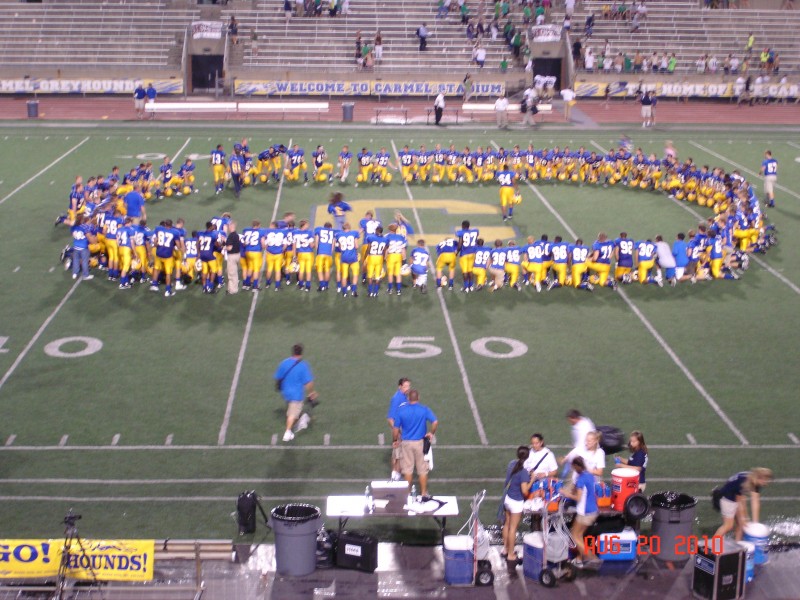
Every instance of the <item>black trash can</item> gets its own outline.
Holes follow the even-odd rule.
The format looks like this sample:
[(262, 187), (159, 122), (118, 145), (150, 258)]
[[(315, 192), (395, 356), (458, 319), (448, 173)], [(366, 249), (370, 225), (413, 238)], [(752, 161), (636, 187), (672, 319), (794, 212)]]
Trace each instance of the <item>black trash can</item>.
[[(652, 536), (659, 536), (661, 544), (660, 551), (656, 557), (660, 560), (667, 561), (682, 561), (690, 558), (685, 539), (692, 535), (697, 502), (696, 498), (687, 494), (671, 491), (666, 491), (650, 495), (650, 501), (653, 511)], [(677, 540), (681, 537), (682, 541)]]
[(32, 119), (38, 118), (39, 114), (39, 100), (31, 100), (27, 102), (27, 117)]
[(302, 576), (312, 573), (316, 569), (317, 532), (320, 527), (320, 511), (318, 507), (307, 504), (288, 504), (276, 507), (271, 511), (270, 524), (275, 534), (275, 553), (277, 573), (281, 575)]
[(353, 122), (354, 106), (354, 102), (342, 103), (342, 116), (343, 122)]

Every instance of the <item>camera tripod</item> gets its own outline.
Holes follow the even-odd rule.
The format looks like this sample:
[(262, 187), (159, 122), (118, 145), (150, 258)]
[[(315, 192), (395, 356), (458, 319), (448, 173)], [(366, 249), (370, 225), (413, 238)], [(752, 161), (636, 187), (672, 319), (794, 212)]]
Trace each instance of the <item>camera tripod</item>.
[(81, 519), (82, 515), (76, 514), (70, 509), (63, 521), (65, 527), (64, 540), (64, 544), (56, 582), (56, 588), (51, 600), (66, 600), (65, 591), (67, 583), (67, 575), (70, 568), (71, 556), (76, 555), (72, 551), (73, 545), (77, 544), (80, 550), (78, 557), (77, 563), (84, 563), (80, 559), (85, 558), (86, 569), (92, 574), (92, 590), (96, 590), (103, 600), (103, 593), (99, 588), (99, 584), (96, 573), (86, 552), (86, 550), (78, 531), (77, 521)]

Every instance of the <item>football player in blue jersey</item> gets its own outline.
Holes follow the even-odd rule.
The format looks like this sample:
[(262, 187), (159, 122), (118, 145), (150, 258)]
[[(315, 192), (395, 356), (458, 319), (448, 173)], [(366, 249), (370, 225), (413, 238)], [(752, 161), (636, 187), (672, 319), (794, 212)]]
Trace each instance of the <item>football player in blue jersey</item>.
[(600, 232), (597, 239), (593, 244), (590, 258), (587, 264), (589, 269), (595, 273), (591, 276), (592, 281), (602, 286), (607, 286), (616, 289), (615, 279), (609, 277), (611, 269), (611, 261), (615, 254), (616, 249), (615, 242), (609, 239), (604, 232)]
[(479, 291), (485, 287), (490, 257), (490, 248), (485, 246), (483, 238), (477, 238), (472, 269), (474, 284), (474, 290)]
[(278, 222), (272, 222), (266, 232), (265, 242), (266, 246), (266, 269), (265, 273), (266, 283), (266, 287), (269, 287), (274, 279), (275, 283), (275, 291), (279, 291), (282, 283), (282, 271), (283, 267), (284, 253), (287, 243), (284, 229), (278, 226)]
[(644, 284), (651, 283), (663, 288), (663, 279), (660, 273), (654, 276), (650, 274), (655, 265), (656, 251), (656, 246), (650, 239), (636, 242), (635, 246), (636, 252), (635, 256), (639, 283)]
[(400, 165), (401, 175), (404, 182), (408, 183), (412, 182), (416, 175), (417, 170), (416, 159), (416, 152), (410, 149), (408, 145), (405, 145), (398, 153)]
[(626, 232), (621, 232), (619, 237), (615, 242), (615, 252), (614, 250), (615, 264), (614, 279), (619, 282), (627, 284), (632, 282), (631, 275), (634, 263), (634, 241), (629, 240)]
[(202, 281), (203, 293), (212, 294), (216, 292), (216, 288), (215, 283), (218, 271), (217, 260), (215, 253), (220, 250), (220, 246), (218, 232), (211, 221), (206, 223), (206, 230), (198, 234), (197, 238), (199, 259), (202, 265), (201, 279)]
[(243, 290), (259, 291), (260, 287), (259, 280), (262, 268), (263, 256), (266, 244), (265, 235), (265, 231), (261, 226), (260, 220), (253, 220), (250, 227), (242, 230), (240, 237), (243, 260), (242, 277), (243, 275)]
[(513, 218), (513, 209), (515, 204), (518, 204), (521, 199), (519, 195), (518, 182), (519, 177), (514, 171), (509, 169), (503, 162), (500, 168), (494, 175), (500, 185), (500, 204), (504, 223)]
[(307, 166), (304, 156), (304, 149), (300, 148), (297, 144), (294, 144), (291, 149), (287, 150), (286, 155), (286, 167), (284, 170), (284, 177), (286, 181), (292, 182), (299, 181), (300, 173), (302, 170), (304, 178), (304, 183), (307, 184), (308, 180)]
[[(458, 242), (456, 239), (448, 237), (437, 245), (436, 276), (436, 281), (437, 289), (447, 284), (449, 290), (453, 291), (456, 259), (456, 253)], [(446, 268), (448, 272), (448, 276), (443, 275)]]
[(153, 231), (153, 238), (155, 250), (155, 259), (150, 289), (155, 292), (159, 291), (159, 283), (160, 273), (164, 274), (166, 285), (165, 297), (173, 297), (175, 293), (172, 288), (172, 275), (174, 271), (174, 252), (175, 248), (182, 244), (173, 227), (172, 221), (168, 219), (163, 222)]
[(549, 249), (552, 259), (550, 262), (554, 275), (553, 279), (548, 284), (548, 290), (566, 285), (570, 255), (569, 250), (569, 245), (563, 240), (561, 236), (556, 236), (551, 244), (545, 240), (543, 243), (543, 250)]
[(430, 258), (430, 254), (423, 239), (418, 239), (415, 247), (411, 252), (409, 256), (409, 263), (411, 268), (411, 272), (414, 283), (413, 284), (414, 288), (419, 288), (422, 294), (427, 294), (427, 281)]
[(504, 268), (508, 281), (509, 286), (517, 291), (521, 291), (521, 287), (519, 283), (519, 277), (522, 254), (519, 248), (514, 240), (510, 240), (506, 249), (506, 258)]
[(211, 167), (215, 188), (215, 193), (217, 195), (223, 191), (225, 182), (226, 172), (226, 167), (225, 162), (226, 154), (223, 149), (223, 145), (219, 144), (210, 154), (209, 163)]
[(366, 275), (368, 283), (368, 293), (369, 297), (377, 297), (380, 289), (380, 281), (384, 265), (384, 259), (387, 245), (387, 241), (383, 234), (383, 228), (379, 225), (373, 234), (366, 235), (366, 244), (367, 249), (365, 265)]
[(360, 270), (360, 265), (358, 243), (359, 233), (351, 230), (349, 223), (345, 223), (341, 232), (337, 232), (336, 240), (336, 244), (340, 254), (342, 295), (346, 298), (349, 292), (354, 297), (358, 296), (357, 289)]
[(588, 291), (593, 291), (593, 285), (584, 279), (588, 269), (589, 248), (583, 245), (583, 240), (578, 238), (575, 243), (569, 246), (568, 250), (570, 257), (572, 286), (576, 288)]
[(318, 145), (316, 149), (312, 154), (314, 165), (313, 178), (315, 182), (326, 183), (331, 181), (333, 177), (332, 173), (333, 167), (332, 163), (327, 162), (328, 155), (322, 145)]
[(386, 267), (388, 283), (387, 293), (391, 295), (394, 287), (398, 296), (401, 295), (402, 282), (401, 269), (406, 257), (406, 249), (407, 243), (406, 236), (398, 233), (398, 225), (392, 222), (388, 227), (388, 233), (385, 238), (387, 243), (386, 250)]
[(312, 272), (314, 264), (314, 251), (315, 237), (313, 231), (310, 231), (308, 220), (301, 220), (299, 224), (299, 228), (294, 231), (293, 235), (293, 239), (296, 261), (298, 265), (298, 288), (306, 292), (310, 292), (311, 284)]
[(462, 274), (463, 286), (461, 291), (466, 292), (472, 291), (474, 288), (473, 276), (472, 272), (474, 261), (474, 256), (480, 231), (476, 228), (472, 228), (469, 220), (462, 221), (460, 230), (456, 231), (456, 235), (458, 243), (457, 250), (459, 257), (459, 266)]
[(135, 231), (131, 217), (125, 217), (123, 225), (117, 232), (117, 240), (119, 256), (120, 282), (119, 289), (126, 290), (131, 288), (130, 278), (130, 274), (135, 248)]
[(346, 183), (349, 175), (349, 171), (353, 156), (347, 145), (344, 145), (341, 152), (339, 153), (338, 162), (338, 172), (336, 177), (342, 184)]
[(316, 254), (315, 264), (319, 285), (317, 291), (321, 292), (328, 289), (333, 261), (333, 254), (335, 242), (335, 231), (330, 222), (326, 222), (322, 227), (317, 227), (314, 231)]

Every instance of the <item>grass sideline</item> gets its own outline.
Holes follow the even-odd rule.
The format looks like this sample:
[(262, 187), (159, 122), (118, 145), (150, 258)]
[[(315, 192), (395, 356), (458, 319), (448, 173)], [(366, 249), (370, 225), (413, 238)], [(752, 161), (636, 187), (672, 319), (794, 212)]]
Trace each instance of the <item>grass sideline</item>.
[[(352, 300), (293, 291), (209, 298), (193, 290), (170, 300), (136, 289), (125, 295), (103, 279), (74, 286), (56, 260), (69, 234), (50, 227), (76, 174), (107, 173), (112, 165), (134, 166), (138, 155), (198, 155), (198, 183), (210, 181), (203, 157), (219, 142), (229, 148), (243, 136), (241, 128), (0, 128), (5, 173), (0, 188), (0, 240), (3, 244), (5, 302), (0, 305), (0, 402), (3, 408), (0, 512), (6, 537), (58, 534), (61, 517), (71, 505), (84, 514), (82, 535), (229, 538), (235, 530), (229, 516), (238, 492), (255, 487), (272, 504), (304, 498), (321, 506), (329, 493), (359, 493), (367, 481), (388, 475), (385, 408), (398, 376), (409, 375), (442, 421), (431, 488), (462, 497), (462, 515), (477, 488), (499, 496), (504, 466), (518, 443), (525, 443), (533, 430), (542, 431), (551, 445), (564, 446), (570, 441), (564, 411), (576, 405), (599, 423), (643, 430), (652, 449), (649, 493), (663, 487), (705, 496), (717, 480), (757, 464), (773, 467), (779, 480), (765, 492), (764, 515), (769, 518), (795, 517), (800, 488), (796, 392), (798, 379), (792, 359), (798, 348), (790, 326), (797, 314), (800, 267), (796, 260), (800, 175), (791, 167), (799, 151), (788, 134), (767, 130), (757, 133), (628, 132), (635, 145), (659, 154), (667, 137), (698, 163), (757, 171), (763, 150), (770, 146), (781, 164), (777, 209), (769, 212), (780, 232), (780, 244), (740, 280), (660, 290), (630, 286), (624, 292), (641, 317), (619, 296), (601, 289), (591, 295), (572, 290), (470, 295), (451, 293)], [(404, 186), (396, 181), (387, 187), (344, 187), (359, 219), (368, 205), (387, 221), (396, 207), (412, 218), (415, 208), (429, 244), (434, 244), (466, 218), (492, 238), (576, 233), (592, 240), (599, 230), (671, 237), (695, 225), (697, 216), (659, 194), (549, 183), (523, 188), (524, 201), (507, 230), (499, 219), (495, 186)], [(605, 131), (527, 132), (420, 130), (269, 129), (259, 126), (248, 136), (254, 149), (291, 139), (310, 151), (320, 142), (334, 155), (345, 142), (353, 149), (425, 144), (555, 146), (611, 147), (621, 137)], [(282, 405), (272, 390), (271, 372), (295, 340), (304, 341), (323, 399), (312, 426), (289, 447), (271, 441), (281, 428)], [(278, 193), (276, 186), (249, 188), (237, 203), (229, 192), (216, 198), (208, 185), (191, 198), (165, 200), (148, 206), (151, 222), (182, 215), (193, 229), (225, 210), (233, 211), (241, 227), (253, 219), (270, 220)], [(314, 218), (333, 186), (283, 185), (277, 210)], [(60, 358), (46, 353), (46, 344), (77, 336), (99, 338), (103, 349), (83, 358)], [(442, 351), (428, 359), (403, 359), (385, 355), (395, 338), (420, 338)], [(749, 442), (745, 447), (645, 325), (646, 321)], [(521, 357), (502, 359), (485, 355), (510, 351), (506, 342), (484, 338), (507, 338), (528, 347)], [(224, 447), (217, 446), (224, 413), (231, 394), (233, 405)], [(249, 315), (252, 323), (235, 390), (232, 384)], [(701, 528), (708, 533), (716, 519), (704, 502), (699, 512)], [(64, 342), (62, 352), (80, 351), (81, 342)], [(484, 519), (491, 523), (495, 507), (486, 502)], [(36, 509), (22, 520), (24, 506)], [(392, 523), (384, 531), (409, 527)]]

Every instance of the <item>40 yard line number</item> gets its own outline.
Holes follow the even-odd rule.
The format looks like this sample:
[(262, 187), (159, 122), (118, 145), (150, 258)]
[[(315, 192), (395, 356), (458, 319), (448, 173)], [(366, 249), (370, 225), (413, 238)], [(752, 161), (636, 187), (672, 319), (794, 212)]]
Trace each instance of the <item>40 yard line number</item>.
[[(396, 336), (389, 341), (385, 355), (393, 358), (410, 359), (422, 359), (435, 357), (442, 353), (442, 348), (434, 344), (435, 337), (418, 337)], [(477, 339), (470, 343), (471, 350), (476, 354), (487, 358), (500, 359), (509, 359), (521, 357), (528, 352), (528, 346), (520, 341), (512, 338), (492, 336)]]

